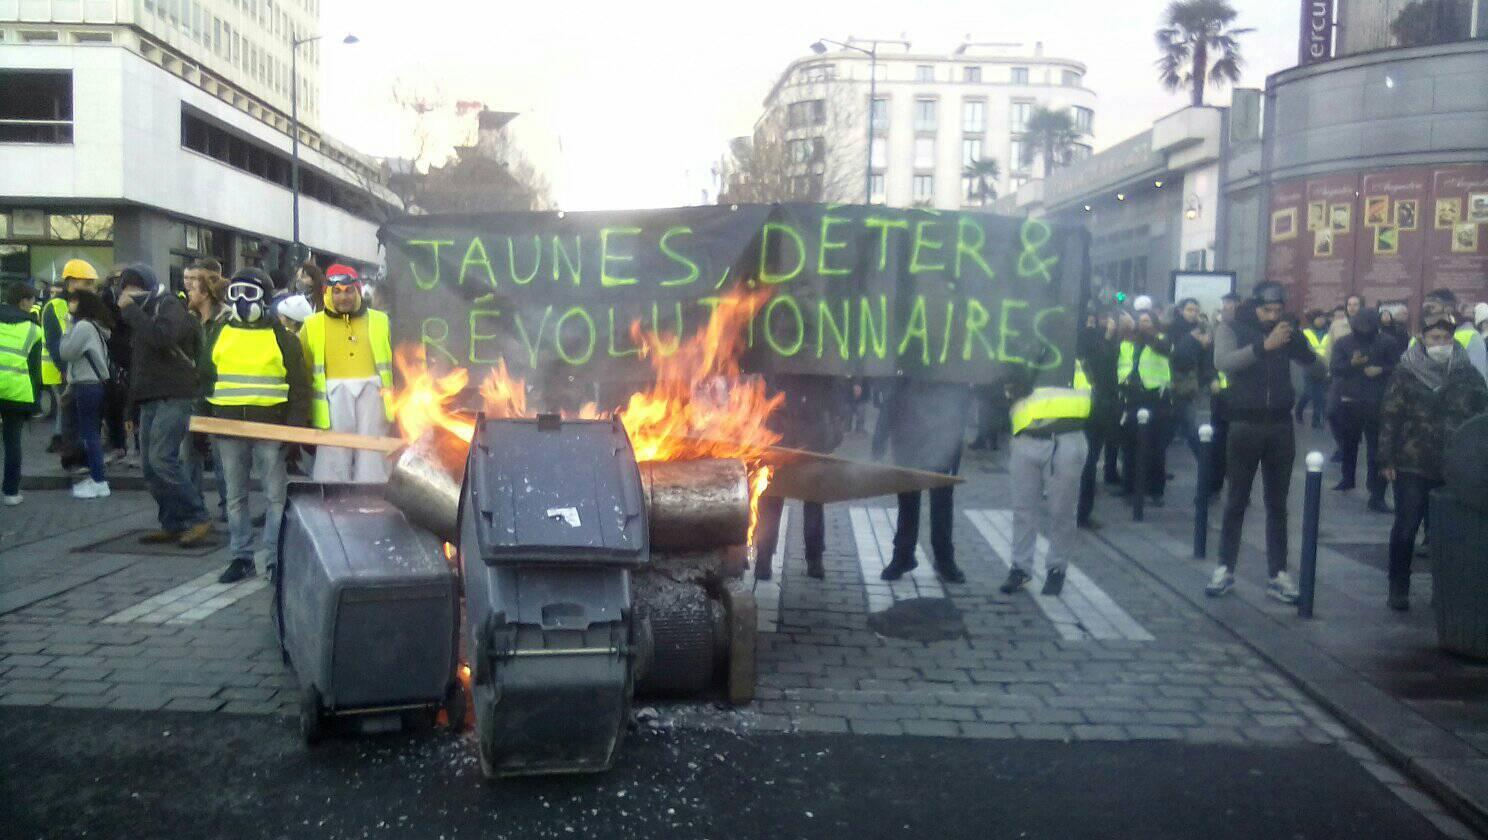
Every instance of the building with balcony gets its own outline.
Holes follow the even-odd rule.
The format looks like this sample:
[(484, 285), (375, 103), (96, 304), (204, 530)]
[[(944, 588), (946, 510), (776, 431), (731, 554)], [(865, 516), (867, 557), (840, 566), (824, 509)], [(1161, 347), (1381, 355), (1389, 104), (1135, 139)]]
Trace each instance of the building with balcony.
[[(784, 132), (793, 194), (814, 199), (862, 203), (870, 192), (872, 203), (957, 209), (984, 204), (975, 184), (962, 176), (967, 163), (989, 158), (998, 162), (1001, 176), (990, 184), (999, 195), (1011, 191), (1041, 174), (1042, 160), (1027, 161), (1024, 154), (1026, 121), (1036, 107), (1068, 108), (1082, 138), (1075, 148), (1076, 160), (1090, 155), (1097, 96), (1084, 85), (1085, 66), (1077, 61), (1045, 55), (1042, 45), (964, 42), (948, 54), (914, 50), (908, 41), (853, 41), (848, 43), (877, 55), (846, 48), (796, 59), (787, 66), (767, 96), (756, 132)], [(870, 138), (867, 119), (871, 107), (873, 125)], [(874, 75), (870, 106), (870, 66)], [(866, 163), (872, 151), (871, 178)]]
[(284, 278), (292, 271), (291, 84), (298, 80), (300, 159), (300, 239), (317, 259), (345, 261), (371, 268), (379, 261), (376, 230), (395, 200), (377, 163), (318, 132), (319, 40), (300, 46), (297, 73), (291, 74), (291, 40), (317, 33), (318, 0), (0, 0), (0, 184), (0, 273), (48, 279), (72, 256), (86, 257), (100, 267), (140, 260), (178, 283), (183, 266), (195, 257), (214, 256), (230, 270), (256, 264)]

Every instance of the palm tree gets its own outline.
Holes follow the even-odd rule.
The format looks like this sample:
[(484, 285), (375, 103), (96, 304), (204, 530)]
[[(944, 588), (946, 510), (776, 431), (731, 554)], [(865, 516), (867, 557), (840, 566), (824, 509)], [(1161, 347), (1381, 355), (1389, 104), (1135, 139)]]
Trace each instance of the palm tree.
[(1164, 14), (1165, 26), (1156, 31), (1155, 36), (1161, 56), (1157, 63), (1161, 83), (1171, 92), (1190, 87), (1193, 106), (1202, 106), (1206, 81), (1214, 86), (1238, 82), (1243, 61), (1237, 37), (1255, 30), (1232, 27), (1238, 14), (1227, 0), (1173, 0)]
[(1024, 141), (1021, 165), (1030, 165), (1036, 156), (1044, 161), (1044, 177), (1048, 178), (1055, 166), (1067, 163), (1071, 158), (1074, 146), (1082, 133), (1078, 130), (1068, 109), (1056, 110), (1037, 105), (1031, 112), (1024, 128)]
[(963, 170), (963, 177), (974, 182), (968, 198), (976, 199), (980, 206), (986, 206), (987, 202), (998, 198), (995, 183), (1001, 176), (1000, 166), (994, 158), (982, 158), (966, 164)]

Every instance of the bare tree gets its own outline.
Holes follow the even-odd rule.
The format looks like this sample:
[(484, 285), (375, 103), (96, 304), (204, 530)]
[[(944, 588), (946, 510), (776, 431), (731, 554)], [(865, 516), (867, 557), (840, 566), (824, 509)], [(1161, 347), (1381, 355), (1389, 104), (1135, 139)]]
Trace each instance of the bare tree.
[(864, 166), (867, 150), (862, 141), (867, 115), (866, 98), (860, 107), (856, 101), (854, 86), (827, 77), (806, 83), (805, 96), (790, 102), (776, 101), (757, 122), (753, 136), (732, 140), (719, 203), (767, 203), (781, 201), (861, 201), (865, 190)]

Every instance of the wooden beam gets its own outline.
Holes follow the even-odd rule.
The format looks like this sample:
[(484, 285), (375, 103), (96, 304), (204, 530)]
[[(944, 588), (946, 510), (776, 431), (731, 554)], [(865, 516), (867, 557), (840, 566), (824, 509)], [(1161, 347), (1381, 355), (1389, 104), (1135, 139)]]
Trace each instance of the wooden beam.
[(407, 444), (399, 438), (369, 436), (335, 431), (199, 416), (192, 416), (189, 429), (199, 433), (312, 445), (378, 451), (388, 454), (398, 451)]

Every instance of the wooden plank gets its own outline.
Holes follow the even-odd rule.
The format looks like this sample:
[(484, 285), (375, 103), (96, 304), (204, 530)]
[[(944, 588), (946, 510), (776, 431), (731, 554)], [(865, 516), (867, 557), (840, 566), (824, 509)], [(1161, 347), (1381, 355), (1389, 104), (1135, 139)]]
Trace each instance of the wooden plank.
[(401, 438), (379, 437), (317, 429), (199, 416), (192, 416), (189, 427), (192, 432), (303, 444), (378, 451), (390, 454), (403, 448), (406, 444)]
[(771, 447), (764, 461), (774, 470), (766, 494), (809, 501), (825, 503), (865, 499), (954, 485), (965, 481), (961, 477), (876, 463), (867, 463), (785, 447)]

